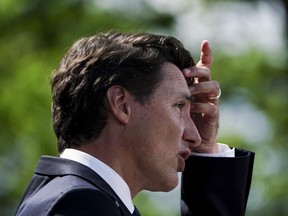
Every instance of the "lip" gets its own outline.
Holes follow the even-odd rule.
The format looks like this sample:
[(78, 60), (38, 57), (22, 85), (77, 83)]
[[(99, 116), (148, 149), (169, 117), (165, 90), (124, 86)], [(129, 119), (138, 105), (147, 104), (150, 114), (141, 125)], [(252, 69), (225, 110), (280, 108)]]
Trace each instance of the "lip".
[(178, 156), (178, 167), (177, 171), (179, 172), (183, 172), (185, 167), (185, 161), (183, 157), (179, 155)]
[(181, 151), (178, 155), (178, 172), (183, 172), (185, 167), (185, 160), (191, 155), (191, 151), (188, 149)]
[(190, 155), (191, 155), (191, 151), (188, 149), (186, 149), (182, 151), (178, 154), (184, 159), (185, 162), (186, 158), (187, 160)]

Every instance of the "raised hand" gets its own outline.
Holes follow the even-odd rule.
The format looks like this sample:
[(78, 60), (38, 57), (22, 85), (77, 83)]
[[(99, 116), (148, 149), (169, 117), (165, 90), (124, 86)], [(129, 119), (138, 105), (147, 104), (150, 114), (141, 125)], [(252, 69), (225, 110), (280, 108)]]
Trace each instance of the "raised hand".
[(218, 102), (221, 92), (219, 84), (217, 81), (211, 80), (211, 75), (210, 68), (213, 62), (212, 51), (208, 41), (202, 41), (200, 59), (196, 66), (189, 68), (184, 69), (183, 73), (188, 83), (190, 91), (194, 98), (193, 102), (191, 105), (191, 117), (195, 123), (200, 134), (202, 139), (201, 145), (198, 146), (191, 150), (195, 152), (208, 153), (216, 153), (218, 149), (217, 148), (217, 143), (216, 138), (219, 125), (219, 111)]

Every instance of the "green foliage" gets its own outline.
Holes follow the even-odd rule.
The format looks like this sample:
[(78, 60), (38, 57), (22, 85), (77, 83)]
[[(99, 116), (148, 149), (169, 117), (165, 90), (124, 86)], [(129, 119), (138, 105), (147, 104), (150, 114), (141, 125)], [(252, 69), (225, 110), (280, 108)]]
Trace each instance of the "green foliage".
[[(180, 216), (180, 208), (179, 210), (177, 209), (174, 211), (168, 210), (161, 206), (161, 202), (157, 203), (155, 203), (150, 199), (148, 195), (143, 192), (141, 193), (139, 193), (133, 200), (134, 204), (142, 215), (149, 216), (161, 215), (170, 216), (175, 216), (179, 214)], [(179, 202), (180, 204), (180, 201)]]
[[(264, 216), (277, 215), (281, 216), (287, 215), (288, 211), (287, 207), (285, 203), (288, 198), (288, 193), (287, 186), (288, 176), (286, 171), (288, 166), (287, 149), (288, 138), (287, 134), (288, 118), (287, 108), (288, 104), (288, 99), (287, 95), (288, 89), (288, 74), (284, 68), (288, 65), (275, 65), (270, 63), (264, 55), (252, 49), (251, 51), (241, 55), (230, 57), (226, 55), (217, 54), (215, 58), (215, 63), (213, 69), (213, 77), (221, 83), (222, 92), (222, 100), (224, 101), (232, 98), (243, 97), (259, 109), (266, 117), (271, 125), (271, 138), (260, 143), (252, 143), (248, 141), (244, 141), (241, 137), (229, 136), (222, 137), (222, 142), (227, 143), (233, 143), (233, 145), (251, 150), (256, 152), (256, 156), (250, 198), (248, 204), (247, 215), (260, 215)], [(241, 113), (235, 113), (235, 115), (241, 115)]]

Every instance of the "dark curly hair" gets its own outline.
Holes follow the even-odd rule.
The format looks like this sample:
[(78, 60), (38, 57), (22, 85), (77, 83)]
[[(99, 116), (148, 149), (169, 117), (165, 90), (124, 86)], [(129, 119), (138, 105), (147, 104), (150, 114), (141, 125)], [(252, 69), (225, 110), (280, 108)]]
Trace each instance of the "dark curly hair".
[(51, 80), (52, 90), (52, 101), (53, 127), (58, 140), (58, 149), (60, 153), (66, 148), (76, 145), (82, 145), (86, 141), (97, 138), (105, 126), (108, 114), (108, 110), (105, 106), (105, 95), (108, 88), (114, 85), (121, 85), (131, 93), (139, 103), (144, 104), (149, 98), (163, 78), (165, 71), (161, 71), (161, 66), (166, 62), (171, 62), (181, 69), (195, 65), (194, 61), (189, 52), (185, 49), (180, 41), (170, 36), (164, 36), (145, 33), (127, 33), (109, 32), (83, 38), (75, 42), (60, 62), (59, 68), (55, 70)]

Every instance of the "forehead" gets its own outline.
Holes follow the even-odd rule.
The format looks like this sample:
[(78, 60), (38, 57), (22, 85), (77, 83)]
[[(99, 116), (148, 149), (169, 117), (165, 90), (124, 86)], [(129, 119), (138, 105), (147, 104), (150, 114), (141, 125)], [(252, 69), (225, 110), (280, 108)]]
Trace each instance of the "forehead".
[(175, 65), (171, 63), (164, 63), (162, 67), (161, 66), (161, 70), (163, 74), (163, 79), (158, 88), (158, 92), (160, 91), (161, 93), (161, 90), (163, 94), (170, 95), (182, 94), (191, 95), (190, 91), (188, 87), (187, 82), (181, 70)]

